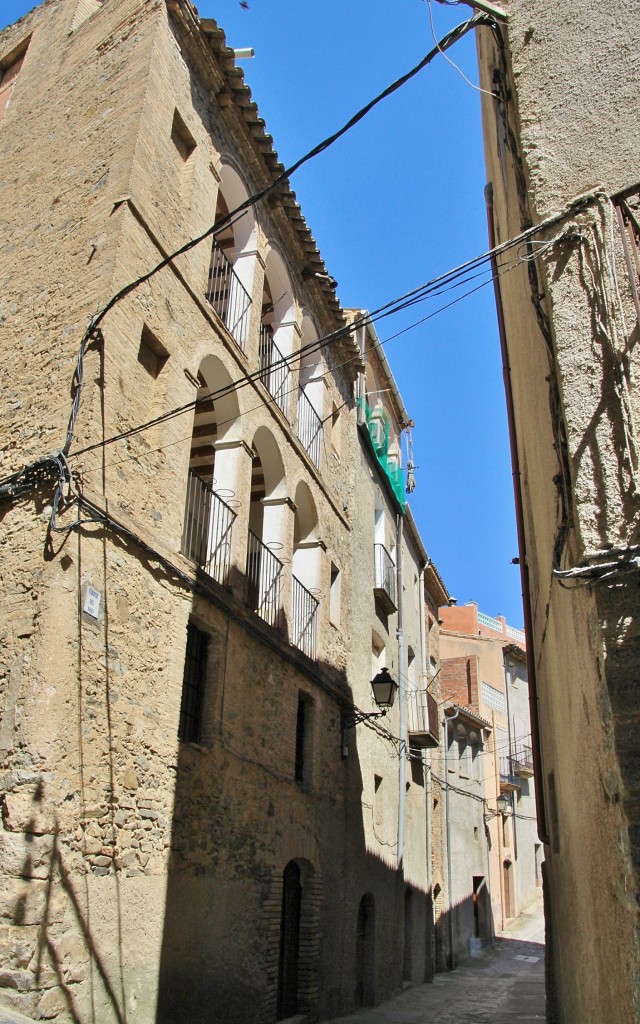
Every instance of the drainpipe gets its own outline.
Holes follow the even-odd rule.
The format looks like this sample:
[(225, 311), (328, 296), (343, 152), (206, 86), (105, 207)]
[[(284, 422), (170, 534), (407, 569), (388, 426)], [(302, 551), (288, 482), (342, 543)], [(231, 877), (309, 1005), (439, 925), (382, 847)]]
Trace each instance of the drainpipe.
[[(530, 598), (530, 589), (521, 487), (521, 477), (515, 425), (515, 416), (511, 383), (511, 375), (501, 294), (499, 282), (497, 261), (494, 254), (491, 260), (499, 335), (502, 358), (512, 469), (523, 608), (526, 642), (526, 658), (529, 692), (532, 744), (534, 767), (535, 795), (538, 835), (543, 843), (549, 844), (542, 774), (542, 756), (539, 725), (537, 681), (533, 645), (533, 620)], [(485, 188), (489, 240), (490, 248), (494, 249), (496, 244), (494, 221), (493, 186), (489, 182)]]
[[(512, 736), (509, 691), (509, 685), (511, 677), (509, 666), (509, 656), (503, 651), (503, 660), (508, 726), (509, 766), (510, 774), (513, 770), (512, 751)], [(514, 792), (511, 790), (510, 797), (512, 816), (513, 846), (514, 862), (517, 861), (518, 852), (516, 819), (515, 814), (516, 800)]]
[(449, 942), (449, 969), (453, 970), (455, 966), (453, 938), (453, 909), (451, 839), (450, 794), (450, 788), (448, 776), (448, 733), (449, 723), (455, 720), (459, 714), (459, 708), (450, 718), (445, 715), (442, 723), (444, 727), (444, 752), (445, 796), (446, 835), (447, 849), (448, 902)]
[(403, 621), (403, 573), (402, 568), (403, 560), (402, 556), (403, 546), (403, 515), (397, 515), (397, 536), (396, 547), (397, 569), (396, 577), (397, 593), (397, 622), (398, 662), (399, 732), (400, 748), (398, 821), (397, 852), (397, 863), (398, 871), (403, 872), (406, 784), (406, 710), (405, 659)]
[[(418, 605), (420, 612), (420, 628), (421, 688), (426, 692), (428, 683), (427, 672), (427, 648), (425, 622), (425, 573), (426, 569), (424, 565), (420, 570), (418, 584)], [(426, 755), (427, 776), (426, 783), (426, 851), (427, 873), (427, 891), (431, 894), (432, 886), (432, 853), (431, 766), (430, 752), (427, 748)]]

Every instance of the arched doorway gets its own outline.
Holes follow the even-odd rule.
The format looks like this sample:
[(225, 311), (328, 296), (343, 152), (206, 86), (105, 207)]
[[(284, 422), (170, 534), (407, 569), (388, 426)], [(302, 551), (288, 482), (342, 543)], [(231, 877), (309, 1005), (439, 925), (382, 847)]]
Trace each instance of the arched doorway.
[[(201, 363), (198, 374), (199, 386), (195, 408), (190, 452), (187, 490), (181, 547), (182, 553), (221, 584), (227, 584), (231, 560), (232, 527), (236, 516), (236, 502), (238, 456), (241, 433), (241, 421), (237, 397), (232, 387), (229, 373), (217, 357), (207, 356)], [(218, 451), (218, 445), (224, 440), (223, 450)]]
[(281, 918), (280, 943), (277, 1001), (277, 1020), (282, 1020), (294, 1015), (298, 1009), (298, 979), (302, 891), (300, 868), (295, 861), (290, 861), (286, 866), (283, 877), (283, 888)]
[(405, 891), (404, 900), (404, 944), (403, 967), (403, 976), (404, 980), (412, 980), (413, 958), (413, 932), (414, 928), (413, 915), (413, 893), (411, 887), (407, 887)]
[(263, 289), (260, 332), (260, 360), (261, 380), (284, 415), (288, 417), (288, 411), (290, 406), (291, 374), (289, 359), (294, 349), (294, 313), (290, 280), (282, 259), (273, 249), (267, 257)]
[(316, 508), (310, 489), (302, 480), (298, 485), (295, 493), (294, 546), (292, 564), (292, 602), (291, 639), (294, 645), (312, 658), (316, 658), (317, 646), (317, 626), (319, 602), (320, 574), (320, 548), (317, 534), (318, 522)]
[[(255, 219), (252, 209), (247, 209), (244, 214), (232, 224), (228, 224), (213, 238), (210, 259), (207, 287), (207, 298), (242, 351), (246, 351), (252, 299), (255, 254)], [(218, 193), (216, 212), (216, 222), (226, 216), (247, 198), (248, 192), (238, 173), (229, 165), (223, 165), (221, 183)]]
[(300, 364), (297, 416), (297, 431), (298, 437), (309, 456), (318, 468), (321, 464), (323, 441), (323, 413), (324, 385), (322, 356), (319, 350), (304, 351), (307, 346), (312, 346), (318, 338), (318, 333), (309, 315), (304, 315), (302, 322), (302, 335), (301, 344), (302, 356)]
[(284, 465), (275, 438), (265, 427), (259, 427), (254, 436), (247, 558), (247, 600), (249, 605), (272, 626), (280, 627), (281, 621), (281, 593), (284, 564), (281, 556), (284, 546), (286, 506)]
[[(276, 1020), (284, 1020), (297, 1014), (306, 1015), (311, 1019), (317, 1019), (318, 985), (318, 965), (320, 936), (319, 915), (321, 900), (321, 881), (312, 864), (305, 859), (292, 859), (286, 866), (282, 875), (274, 881), (276, 890), (281, 890), (281, 910), (277, 940), (278, 958), (277, 991), (271, 990), (271, 998), (276, 997)], [(273, 1020), (271, 1009), (268, 1019)]]
[(356, 970), (355, 1003), (356, 1007), (369, 1006), (375, 1005), (375, 903), (373, 895), (369, 893), (362, 897), (358, 910), (356, 944)]

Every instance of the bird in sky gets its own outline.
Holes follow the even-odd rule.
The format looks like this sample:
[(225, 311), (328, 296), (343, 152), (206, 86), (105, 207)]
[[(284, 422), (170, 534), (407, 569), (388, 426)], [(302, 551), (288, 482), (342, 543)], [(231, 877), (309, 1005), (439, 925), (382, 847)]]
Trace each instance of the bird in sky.
[(249, 5), (247, 1), (248, 0), (239, 0), (241, 8), (245, 9), (243, 10), (247, 10), (249, 9)]

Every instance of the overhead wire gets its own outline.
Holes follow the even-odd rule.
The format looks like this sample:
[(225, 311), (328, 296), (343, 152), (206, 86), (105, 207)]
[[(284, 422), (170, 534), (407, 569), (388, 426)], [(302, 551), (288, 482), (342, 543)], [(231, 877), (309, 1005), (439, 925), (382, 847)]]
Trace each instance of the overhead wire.
[(63, 451), (68, 454), (72, 441), (83, 383), (83, 361), (85, 351), (91, 337), (109, 311), (115, 307), (120, 301), (150, 279), (180, 256), (188, 252), (209, 237), (215, 237), (237, 217), (272, 193), (306, 163), (326, 150), (358, 123), (376, 106), (399, 89), (428, 65), (437, 55), (442, 53), (475, 27), (485, 24), (494, 25), (494, 20), (490, 15), (479, 13), (451, 29), (423, 59), (409, 71), (398, 78), (353, 115), (343, 126), (314, 147), (275, 177), (268, 185), (255, 192), (231, 211), (224, 215), (198, 236), (189, 240), (164, 258), (148, 271), (123, 287), (111, 297), (99, 312), (89, 318), (89, 323), (80, 344), (73, 382), (73, 401)]

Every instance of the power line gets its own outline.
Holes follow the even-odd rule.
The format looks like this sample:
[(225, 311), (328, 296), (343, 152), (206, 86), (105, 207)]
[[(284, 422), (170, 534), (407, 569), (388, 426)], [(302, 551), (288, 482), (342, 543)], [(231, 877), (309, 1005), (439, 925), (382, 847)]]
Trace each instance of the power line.
[[(307, 355), (316, 353), (340, 338), (353, 333), (364, 324), (377, 321), (427, 299), (432, 295), (438, 295), (452, 288), (461, 286), (480, 275), (476, 274), (445, 287), (440, 285), (430, 291), (431, 282), (420, 287), (426, 292), (418, 298), (415, 294), (418, 289), (405, 294), (412, 298), (406, 304), (404, 295), (372, 312), (358, 318), (351, 324), (339, 330), (307, 344), (288, 356), (284, 356), (270, 364), (269, 371), (285, 366), (291, 368)], [(242, 375), (242, 376), (214, 391), (208, 391), (206, 395), (174, 408), (146, 422), (132, 427), (127, 430), (74, 452), (69, 458), (77, 458), (92, 451), (128, 438), (196, 408), (201, 403), (222, 398), (262, 378), (265, 374), (262, 368)], [(491, 283), (492, 277), (483, 282), (382, 341), (377, 343), (380, 347), (423, 324), (453, 305)], [(326, 377), (342, 366), (354, 361), (359, 357), (354, 355), (332, 367), (319, 376)], [(520, 259), (511, 261), (503, 270), (499, 271), (499, 277), (520, 265)], [(440, 282), (447, 279), (448, 275), (442, 275), (434, 281)], [(402, 303), (397, 309), (391, 307), (395, 301)], [(457, 267), (450, 275), (458, 277)]]
[(209, 237), (213, 237), (230, 224), (234, 219), (269, 195), (306, 163), (326, 150), (358, 123), (377, 105), (404, 85), (428, 65), (437, 55), (442, 53), (475, 27), (486, 24), (495, 25), (495, 19), (487, 14), (477, 14), (450, 30), (436, 46), (413, 68), (395, 81), (365, 105), (338, 130), (318, 144), (282, 172), (265, 187), (259, 190), (217, 221), (201, 234), (185, 243), (172, 253), (165, 257), (151, 269), (119, 290), (96, 315), (91, 317), (79, 348), (73, 383), (74, 394), (66, 438), (62, 451), (67, 456), (72, 443), (75, 423), (78, 413), (83, 381), (83, 361), (85, 351), (91, 337), (109, 311), (124, 298), (172, 262), (179, 256), (188, 252)]

